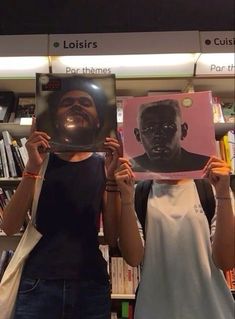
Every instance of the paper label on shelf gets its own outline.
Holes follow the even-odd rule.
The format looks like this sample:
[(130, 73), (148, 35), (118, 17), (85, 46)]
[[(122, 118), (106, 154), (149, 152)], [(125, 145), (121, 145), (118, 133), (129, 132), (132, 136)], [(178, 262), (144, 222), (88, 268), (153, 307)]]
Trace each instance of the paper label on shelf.
[(197, 64), (196, 65), (196, 75), (202, 75), (215, 76), (213, 75), (220, 76), (234, 76), (235, 72), (235, 54), (233, 53), (223, 53), (219, 54), (202, 54), (198, 60)]
[(84, 56), (70, 57), (53, 57), (51, 61), (52, 65), (52, 72), (55, 73), (78, 74), (96, 74), (100, 75), (105, 74), (114, 74), (118, 77), (157, 77), (188, 76), (192, 76), (194, 71), (194, 62), (195, 58), (193, 54), (185, 54), (179, 55), (175, 54), (170, 55), (136, 55), (104, 56), (88, 57)]

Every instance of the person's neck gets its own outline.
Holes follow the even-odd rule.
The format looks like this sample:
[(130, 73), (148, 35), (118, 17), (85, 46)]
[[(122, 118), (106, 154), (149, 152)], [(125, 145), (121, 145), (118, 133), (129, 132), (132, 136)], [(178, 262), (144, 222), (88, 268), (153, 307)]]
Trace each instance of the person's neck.
[(92, 155), (92, 152), (66, 152), (62, 153), (57, 153), (57, 156), (63, 160), (69, 161), (72, 162), (81, 161), (86, 159)]
[(189, 181), (191, 179), (183, 179), (175, 180), (171, 179), (171, 180), (164, 179), (160, 180), (156, 180), (157, 183), (162, 184), (169, 184), (174, 185), (183, 184)]

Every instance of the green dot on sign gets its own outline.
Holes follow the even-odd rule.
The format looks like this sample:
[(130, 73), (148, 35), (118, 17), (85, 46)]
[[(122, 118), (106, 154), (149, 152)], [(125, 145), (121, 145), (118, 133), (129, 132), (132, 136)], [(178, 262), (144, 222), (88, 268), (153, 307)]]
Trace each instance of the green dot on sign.
[(54, 42), (53, 46), (56, 48), (59, 47), (59, 42)]

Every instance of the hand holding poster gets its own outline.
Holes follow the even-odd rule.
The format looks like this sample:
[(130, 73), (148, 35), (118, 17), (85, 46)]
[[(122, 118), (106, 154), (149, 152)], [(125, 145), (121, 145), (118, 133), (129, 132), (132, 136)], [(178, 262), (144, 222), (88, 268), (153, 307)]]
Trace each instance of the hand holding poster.
[(116, 120), (115, 79), (114, 75), (102, 76), (97, 76), (62, 74), (36, 74), (36, 124), (37, 130), (45, 132), (51, 137), (50, 141), (51, 151), (54, 152), (79, 151), (102, 151), (104, 142), (106, 137), (110, 136), (114, 137), (116, 130)]
[(195, 178), (201, 178), (203, 174), (203, 169), (207, 162), (209, 157), (216, 154), (215, 141), (215, 136), (210, 92), (199, 92), (197, 93), (187, 93), (142, 97), (130, 99), (125, 102), (124, 109), (124, 123), (123, 127), (124, 143), (124, 155), (131, 160), (133, 170), (137, 179), (155, 178), (166, 179)]

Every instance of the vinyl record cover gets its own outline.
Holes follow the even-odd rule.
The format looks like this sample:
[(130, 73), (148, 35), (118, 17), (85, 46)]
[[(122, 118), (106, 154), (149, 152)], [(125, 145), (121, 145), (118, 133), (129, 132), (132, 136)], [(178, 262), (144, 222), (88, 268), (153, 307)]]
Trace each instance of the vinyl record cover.
[(203, 175), (203, 170), (210, 156), (216, 155), (215, 134), (213, 121), (212, 98), (211, 92), (207, 91), (206, 92), (186, 93), (140, 97), (126, 100), (124, 105), (123, 116), (124, 120), (123, 129), (124, 154), (130, 161), (137, 180), (142, 179), (170, 179), (193, 178), (201, 178)]
[(117, 121), (116, 108), (115, 75), (107, 75), (55, 74), (37, 74), (36, 76), (36, 124), (37, 130), (46, 132), (51, 137), (50, 144), (52, 152), (81, 151), (104, 151), (103, 144), (107, 136), (116, 136)]

